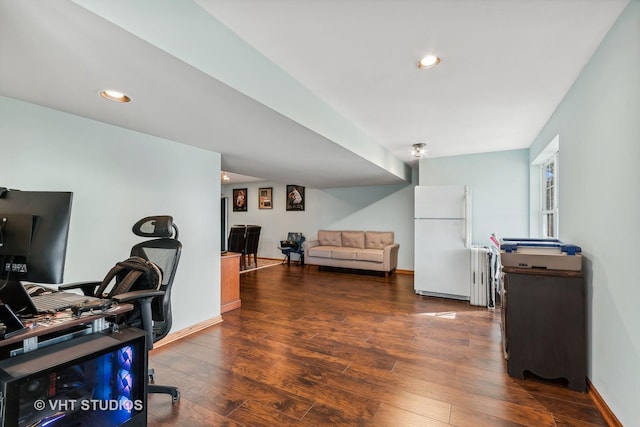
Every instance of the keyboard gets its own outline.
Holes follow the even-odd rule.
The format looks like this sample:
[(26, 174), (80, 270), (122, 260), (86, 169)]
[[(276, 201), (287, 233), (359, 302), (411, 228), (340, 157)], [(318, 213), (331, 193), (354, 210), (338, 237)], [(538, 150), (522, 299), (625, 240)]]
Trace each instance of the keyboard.
[(81, 303), (88, 300), (93, 300), (94, 298), (67, 292), (55, 292), (48, 294), (42, 294), (37, 296), (33, 296), (32, 300), (38, 312), (48, 312), (65, 310), (72, 307), (73, 305)]

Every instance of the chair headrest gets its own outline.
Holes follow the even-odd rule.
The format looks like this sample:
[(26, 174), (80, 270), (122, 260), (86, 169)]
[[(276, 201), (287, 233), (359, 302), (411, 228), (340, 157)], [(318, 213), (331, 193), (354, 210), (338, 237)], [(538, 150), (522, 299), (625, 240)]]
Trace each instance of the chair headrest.
[(150, 216), (142, 219), (135, 223), (132, 229), (133, 233), (137, 235), (137, 236), (146, 237), (169, 238), (174, 237), (174, 231), (177, 235), (177, 228), (173, 222), (173, 218), (170, 216)]

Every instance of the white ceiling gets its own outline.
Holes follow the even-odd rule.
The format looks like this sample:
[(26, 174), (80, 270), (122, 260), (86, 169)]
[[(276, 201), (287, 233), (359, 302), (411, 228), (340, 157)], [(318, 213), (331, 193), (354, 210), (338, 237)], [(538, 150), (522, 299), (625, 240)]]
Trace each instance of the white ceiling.
[[(408, 153), (413, 143), (426, 142), (433, 157), (528, 147), (570, 87), (629, 0), (211, 0), (154, 2), (150, 0), (47, 0), (0, 0), (0, 94), (221, 153), (224, 170), (274, 181), (319, 187), (397, 184), (408, 180), (413, 160)], [(225, 76), (219, 67), (237, 61), (237, 65), (258, 63), (233, 46), (239, 58), (213, 50), (211, 42), (238, 43), (212, 32), (219, 21), (272, 63), (270, 73), (289, 76), (291, 91), (275, 90), (266, 94), (269, 84), (258, 84), (268, 73), (239, 68)], [(110, 86), (125, 89), (135, 100), (129, 105), (110, 104), (96, 96), (97, 90)], [(415, 62), (427, 52), (443, 57), (440, 66), (420, 71)], [(314, 115), (304, 111), (317, 101), (326, 113)], [(300, 83), (308, 92), (295, 89)]]

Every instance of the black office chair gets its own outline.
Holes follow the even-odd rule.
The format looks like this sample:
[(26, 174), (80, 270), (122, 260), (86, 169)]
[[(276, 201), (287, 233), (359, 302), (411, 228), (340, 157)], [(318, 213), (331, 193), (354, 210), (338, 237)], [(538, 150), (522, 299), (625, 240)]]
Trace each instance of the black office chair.
[[(142, 242), (135, 245), (131, 250), (131, 256), (141, 257), (156, 264), (162, 271), (162, 280), (158, 290), (136, 289), (135, 283), (128, 292), (113, 295), (112, 299), (117, 302), (134, 304), (134, 310), (118, 319), (118, 323), (143, 329), (147, 332), (147, 350), (153, 349), (153, 344), (167, 335), (171, 328), (172, 321), (171, 304), (171, 290), (181, 253), (182, 245), (178, 238), (178, 229), (171, 216), (155, 216), (141, 219), (133, 226), (132, 231), (137, 235), (143, 237), (155, 237), (155, 239)], [(177, 387), (153, 384), (154, 372), (150, 368), (149, 375), (148, 393), (158, 393), (171, 394), (173, 404), (179, 400), (180, 394)], [(76, 288), (82, 290), (84, 294), (99, 297), (103, 296), (96, 294), (102, 282), (87, 282), (61, 285), (59, 288), (64, 290)]]

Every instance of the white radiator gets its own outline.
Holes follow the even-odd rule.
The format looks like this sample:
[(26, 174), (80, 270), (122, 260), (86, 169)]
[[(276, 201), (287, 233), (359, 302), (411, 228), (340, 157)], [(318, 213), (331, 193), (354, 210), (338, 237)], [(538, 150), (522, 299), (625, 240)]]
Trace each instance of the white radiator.
[(488, 247), (477, 245), (471, 246), (471, 273), (470, 296), (470, 304), (477, 306), (485, 306), (491, 308), (495, 308), (495, 285), (493, 276), (492, 259), (494, 255)]

